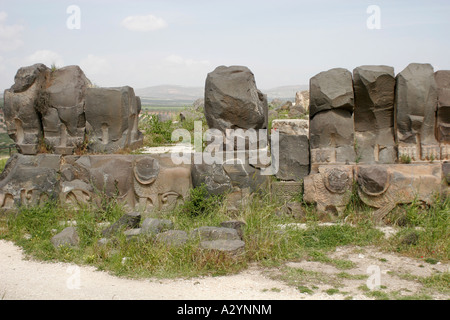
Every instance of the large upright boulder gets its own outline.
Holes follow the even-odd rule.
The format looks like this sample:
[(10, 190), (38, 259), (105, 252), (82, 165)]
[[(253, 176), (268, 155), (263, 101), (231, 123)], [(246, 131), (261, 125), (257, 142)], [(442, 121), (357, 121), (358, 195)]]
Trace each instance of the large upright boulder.
[(438, 141), (442, 144), (450, 144), (450, 70), (440, 70), (435, 73), (435, 79), (437, 84), (438, 92), (438, 98), (437, 121), (437, 137)]
[(414, 161), (440, 159), (440, 152), (438, 143), (435, 136), (436, 124), (437, 96), (438, 92), (433, 67), (429, 64), (411, 63), (402, 71), (396, 76), (396, 94), (395, 105), (396, 121), (399, 156), (400, 159), (407, 157)]
[(347, 70), (343, 68), (336, 68), (321, 72), (310, 79), (310, 118), (314, 117), (317, 113), (330, 110), (344, 110), (350, 113), (353, 113), (354, 105), (354, 98), (352, 78), (352, 74)]
[(87, 133), (89, 141), (88, 148), (94, 152), (116, 152), (127, 148), (132, 149), (142, 145), (143, 137), (142, 133), (138, 130), (138, 118), (140, 110), (140, 99), (136, 97), (133, 88), (124, 85), (124, 87), (102, 88), (87, 88), (86, 93), (85, 112)]
[(360, 66), (353, 70), (354, 91), (355, 97), (354, 124), (357, 156), (360, 163), (396, 163), (397, 157), (397, 152), (395, 144), (394, 115), (395, 76), (393, 67), (385, 66)]
[(224, 135), (227, 129), (241, 129), (245, 130), (252, 129), (266, 129), (268, 126), (268, 107), (267, 98), (256, 86), (254, 75), (247, 67), (241, 66), (220, 66), (208, 74), (205, 85), (205, 115), (209, 128), (219, 129)]
[(310, 79), (310, 133), (309, 133), (311, 153), (311, 171), (317, 171), (318, 164), (325, 164), (336, 163), (345, 164), (355, 161), (353, 118), (354, 99), (352, 75), (348, 70), (340, 68), (335, 68), (318, 74)]
[(15, 142), (19, 152), (23, 154), (35, 154), (38, 152), (39, 142), (43, 135), (40, 115), (36, 107), (39, 105), (40, 101), (45, 101), (45, 95), (42, 94), (50, 75), (50, 69), (43, 64), (33, 64), (35, 65), (20, 68), (15, 75), (14, 84), (10, 89), (5, 90), (4, 95), (4, 108), (5, 120), (8, 134)]
[(83, 145), (85, 136), (85, 128), (86, 124), (84, 112), (85, 98), (85, 90), (92, 85), (82, 70), (77, 66), (68, 66), (52, 71), (51, 74), (49, 84), (45, 90), (48, 99), (45, 104), (41, 106), (41, 110), (45, 142), (48, 146), (53, 147), (56, 154), (72, 154), (74, 149)]

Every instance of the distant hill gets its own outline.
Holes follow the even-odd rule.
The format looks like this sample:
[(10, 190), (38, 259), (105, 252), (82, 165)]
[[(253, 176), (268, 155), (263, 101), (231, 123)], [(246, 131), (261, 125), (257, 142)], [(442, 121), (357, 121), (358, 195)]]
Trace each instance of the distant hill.
[[(188, 87), (173, 85), (157, 85), (159, 86), (146, 87), (148, 88), (135, 89), (136, 95), (141, 97), (143, 104), (152, 104), (152, 103), (173, 105), (176, 104), (186, 104), (191, 103), (200, 98), (204, 97), (204, 87)], [(267, 95), (269, 102), (275, 98), (294, 101), (296, 92), (310, 89), (307, 85), (292, 85), (288, 86), (284, 86), (268, 89), (261, 89), (262, 92)]]
[(187, 87), (172, 85), (157, 85), (159, 86), (154, 86), (135, 90), (135, 94), (143, 98), (154, 100), (190, 100), (194, 101), (204, 95), (204, 91), (203, 87)]

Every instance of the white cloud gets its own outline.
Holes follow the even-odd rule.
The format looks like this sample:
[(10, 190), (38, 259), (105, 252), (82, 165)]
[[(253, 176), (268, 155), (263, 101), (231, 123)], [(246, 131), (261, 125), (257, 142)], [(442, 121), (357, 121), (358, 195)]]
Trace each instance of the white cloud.
[(25, 64), (31, 65), (32, 64), (38, 63), (42, 63), (48, 66), (49, 67), (53, 65), (54, 63), (57, 67), (61, 67), (65, 65), (63, 59), (60, 54), (57, 53), (53, 51), (47, 50), (39, 50), (25, 58)]
[(7, 13), (3, 11), (0, 11), (0, 51), (12, 51), (18, 48), (23, 45), (23, 41), (20, 39), (21, 33), (24, 29), (24, 26), (20, 25), (6, 25)]
[(139, 16), (129, 16), (124, 19), (121, 24), (123, 26), (129, 30), (134, 31), (153, 31), (167, 27), (167, 22), (163, 19), (150, 14), (151, 15)]
[(85, 72), (88, 77), (91, 75), (95, 76), (98, 75), (106, 74), (110, 73), (112, 69), (111, 65), (107, 59), (91, 54), (89, 54), (86, 58), (81, 61), (80, 64), (81, 69)]

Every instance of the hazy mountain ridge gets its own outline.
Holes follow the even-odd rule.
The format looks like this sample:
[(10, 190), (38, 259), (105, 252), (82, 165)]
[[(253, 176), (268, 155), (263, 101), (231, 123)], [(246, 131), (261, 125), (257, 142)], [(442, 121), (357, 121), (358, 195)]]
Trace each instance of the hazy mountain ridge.
[[(204, 97), (204, 87), (188, 87), (173, 85), (159, 85), (145, 88), (135, 89), (135, 93), (143, 99), (148, 100), (166, 100), (170, 101), (177, 100), (188, 100), (195, 101), (196, 99)], [(268, 89), (260, 89), (263, 93), (267, 95), (269, 101), (276, 98), (281, 99), (287, 99), (295, 102), (295, 96), (296, 92), (310, 89), (308, 85), (290, 85), (288, 86), (284, 86)]]

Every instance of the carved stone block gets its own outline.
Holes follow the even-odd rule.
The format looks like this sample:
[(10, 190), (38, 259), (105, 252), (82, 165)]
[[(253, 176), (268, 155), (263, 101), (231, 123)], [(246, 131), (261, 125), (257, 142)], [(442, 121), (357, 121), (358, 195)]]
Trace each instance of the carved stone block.
[(94, 152), (106, 152), (110, 153), (119, 151), (125, 149), (135, 148), (142, 145), (143, 137), (138, 128), (138, 119), (140, 108), (140, 100), (136, 98), (134, 91), (131, 87), (108, 88), (87, 88), (86, 93), (85, 111), (89, 143), (88, 148)]
[(350, 200), (352, 192), (353, 180), (353, 166), (350, 165), (346, 166), (327, 165), (318, 167), (318, 173), (311, 174), (304, 179), (304, 195), (303, 199), (308, 203), (315, 203), (319, 212), (331, 213), (336, 214), (341, 214)]
[(435, 159), (440, 159), (440, 151), (439, 144), (435, 137), (436, 127), (436, 114), (438, 98), (438, 92), (433, 67), (429, 64), (423, 64), (411, 63), (396, 76), (396, 88), (395, 105), (397, 137), (399, 148), (399, 159), (406, 157), (410, 157), (412, 161), (427, 161)]
[(355, 147), (359, 163), (396, 163), (397, 159), (397, 150), (395, 146), (394, 115), (395, 76), (393, 67), (383, 66), (362, 66), (354, 69), (353, 74), (355, 97), (354, 119), (355, 137), (356, 142)]

